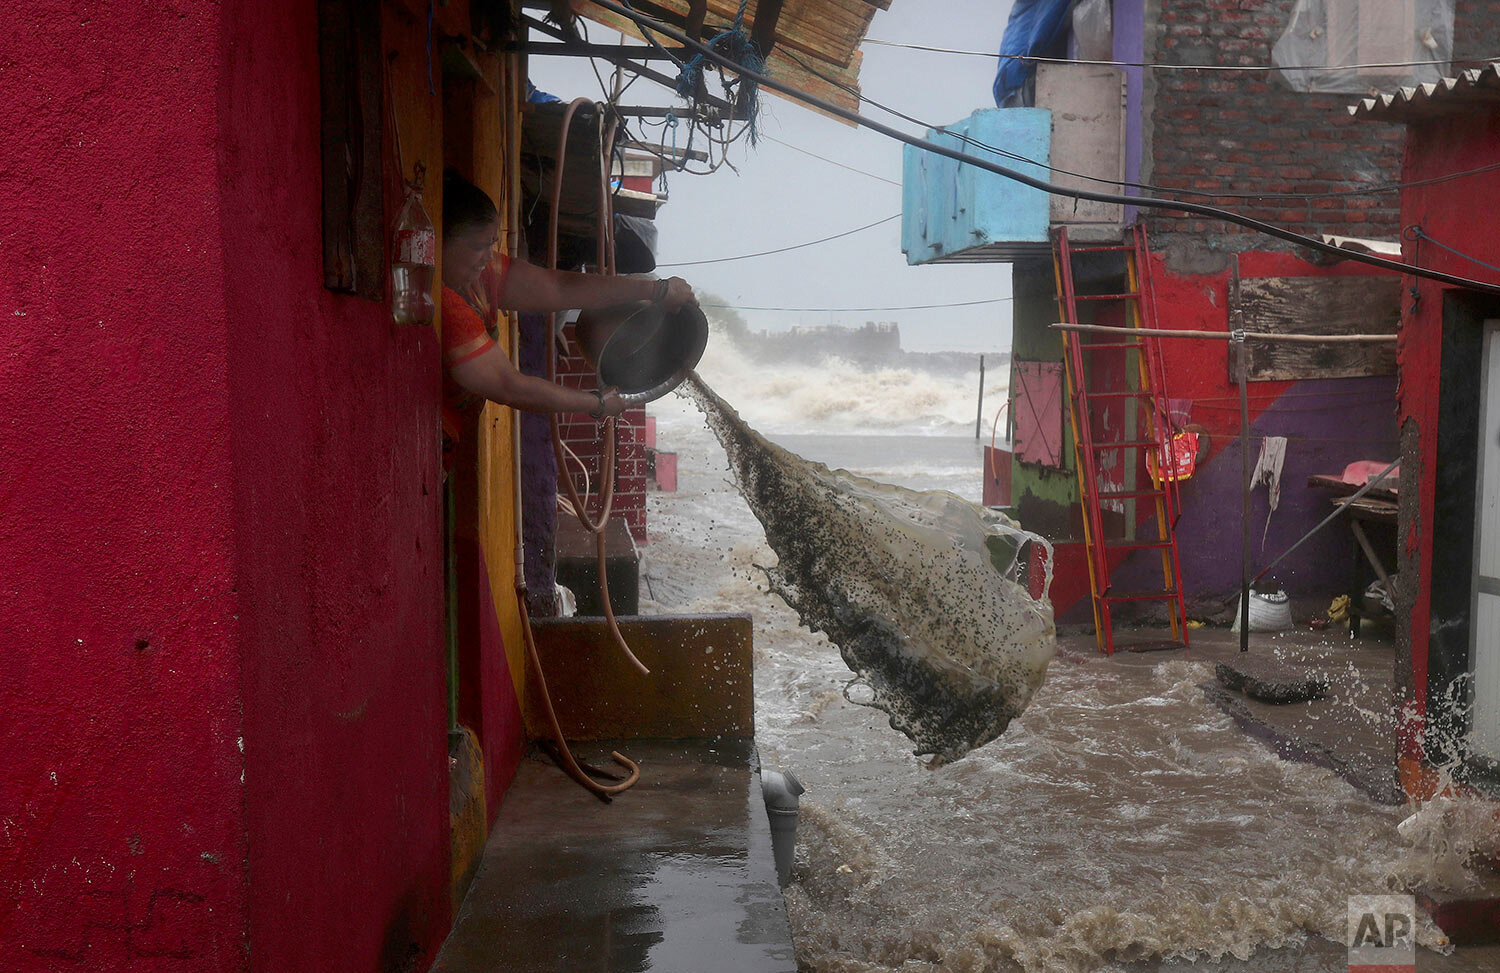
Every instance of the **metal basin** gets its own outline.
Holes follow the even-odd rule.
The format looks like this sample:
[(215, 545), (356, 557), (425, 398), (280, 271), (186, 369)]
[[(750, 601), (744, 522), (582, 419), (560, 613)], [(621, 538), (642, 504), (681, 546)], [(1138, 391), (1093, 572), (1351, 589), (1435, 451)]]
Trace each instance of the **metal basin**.
[(576, 323), (576, 332), (586, 359), (595, 367), (599, 388), (616, 387), (627, 403), (636, 404), (650, 402), (674, 390), (698, 363), (706, 348), (708, 333), (707, 321), (701, 309), (691, 303), (668, 315), (660, 305), (650, 302), (637, 303), (583, 312)]

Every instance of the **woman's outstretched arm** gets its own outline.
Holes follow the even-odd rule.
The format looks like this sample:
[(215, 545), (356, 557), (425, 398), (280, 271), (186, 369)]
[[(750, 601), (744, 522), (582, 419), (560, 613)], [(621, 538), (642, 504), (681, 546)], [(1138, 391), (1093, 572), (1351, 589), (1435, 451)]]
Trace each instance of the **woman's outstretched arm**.
[[(562, 412), (593, 414), (600, 411), (600, 398), (592, 392), (562, 386), (519, 372), (498, 344), (473, 358), (450, 367), (450, 373), (455, 381), (466, 390), (494, 402), (526, 411), (539, 413)], [(624, 410), (625, 404), (613, 389), (603, 393), (603, 416), (615, 416)]]

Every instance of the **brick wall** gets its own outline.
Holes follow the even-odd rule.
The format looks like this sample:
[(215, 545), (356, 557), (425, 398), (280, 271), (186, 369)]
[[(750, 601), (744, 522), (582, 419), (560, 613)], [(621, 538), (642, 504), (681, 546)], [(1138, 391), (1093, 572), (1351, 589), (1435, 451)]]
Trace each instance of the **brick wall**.
[(1480, 66), (1489, 60), (1500, 56), (1500, 0), (1457, 0), (1455, 7), (1455, 23), (1453, 56), (1455, 69)]
[[(1147, 71), (1147, 137), (1142, 180), (1170, 190), (1241, 193), (1324, 193), (1398, 180), (1404, 130), (1399, 126), (1353, 121), (1345, 110), (1359, 95), (1303, 93), (1290, 89), (1275, 72)], [(1294, 0), (1149, 0), (1145, 61), (1168, 64), (1270, 65), (1272, 48), (1288, 21)], [(1395, 239), (1399, 228), (1399, 199), (1396, 193), (1302, 200), (1186, 196), (1305, 233), (1327, 233)], [(1192, 246), (1221, 252), (1292, 248), (1287, 244), (1232, 224), (1153, 209), (1142, 216), (1162, 250), (1190, 244), (1183, 234), (1193, 234)], [(1494, 0), (1468, 0), (1466, 7), (1491, 6)]]
[[(621, 414), (617, 427), (617, 449), (616, 484), (612, 509), (614, 516), (623, 518), (637, 544), (646, 544), (646, 513), (645, 407), (635, 406)], [(594, 420), (585, 415), (565, 415), (560, 417), (563, 442), (580, 458), (587, 469), (591, 488), (597, 490), (600, 483), (600, 456), (603, 446), (604, 422)], [(572, 324), (565, 330), (573, 354), (560, 358), (558, 364), (558, 381), (571, 387), (593, 390), (597, 385), (595, 373), (578, 352)], [(580, 493), (584, 488), (584, 479), (575, 463), (568, 459), (567, 471)], [(598, 498), (592, 493), (584, 498), (591, 512), (598, 510)], [(559, 495), (566, 497), (566, 489), (560, 489)]]

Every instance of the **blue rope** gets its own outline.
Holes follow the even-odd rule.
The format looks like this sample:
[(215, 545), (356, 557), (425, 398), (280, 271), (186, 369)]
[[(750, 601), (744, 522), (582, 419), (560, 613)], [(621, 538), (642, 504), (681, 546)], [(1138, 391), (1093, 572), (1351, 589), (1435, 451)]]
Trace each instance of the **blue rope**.
[[(707, 42), (708, 47), (751, 72), (764, 72), (765, 60), (743, 29), (749, 0), (740, 0), (734, 19), (731, 25)], [(750, 129), (749, 134), (752, 145), (756, 144), (758, 107), (756, 95), (757, 85), (741, 76), (732, 80), (724, 80), (722, 84), (727, 101), (733, 101), (738, 86), (745, 81), (744, 97)], [(699, 53), (681, 65), (677, 86), (678, 95), (689, 100), (695, 100), (697, 88), (702, 76), (702, 66), (706, 59), (705, 54)]]

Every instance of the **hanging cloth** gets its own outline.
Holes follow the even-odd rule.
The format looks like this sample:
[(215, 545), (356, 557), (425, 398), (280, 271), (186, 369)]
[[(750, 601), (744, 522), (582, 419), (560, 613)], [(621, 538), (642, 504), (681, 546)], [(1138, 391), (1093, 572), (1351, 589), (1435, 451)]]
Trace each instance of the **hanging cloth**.
[(1263, 438), (1257, 462), (1251, 476), (1251, 488), (1264, 483), (1268, 488), (1269, 508), (1265, 527), (1263, 531), (1262, 550), (1264, 550), (1271, 517), (1279, 505), (1280, 483), (1286, 455), (1287, 437), (1270, 436)]

